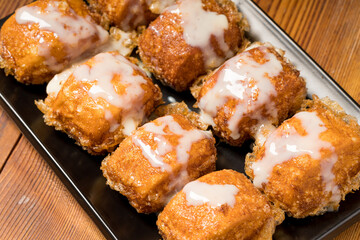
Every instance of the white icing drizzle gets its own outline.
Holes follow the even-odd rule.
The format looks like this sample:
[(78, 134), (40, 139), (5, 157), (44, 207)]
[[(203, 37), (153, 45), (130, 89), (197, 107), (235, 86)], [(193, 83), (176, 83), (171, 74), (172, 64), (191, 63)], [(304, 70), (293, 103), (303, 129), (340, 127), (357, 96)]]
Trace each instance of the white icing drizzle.
[(63, 85), (68, 78), (73, 72), (78, 65), (86, 61), (84, 59), (82, 62), (71, 66), (60, 73), (55, 75), (49, 82), (46, 88), (46, 91), (48, 95), (54, 94), (54, 96), (57, 96), (58, 93), (61, 89)]
[(161, 136), (155, 137), (154, 139), (157, 144), (157, 147), (154, 151), (151, 147), (151, 146), (143, 142), (137, 135), (133, 135), (132, 139), (136, 146), (138, 146), (142, 151), (143, 156), (148, 160), (153, 167), (162, 169), (160, 170), (162, 171), (171, 172), (172, 170), (171, 166), (163, 161), (163, 156), (172, 150), (172, 146), (166, 142), (168, 141)]
[(110, 123), (110, 127), (109, 132), (114, 132), (120, 125), (114, 117), (110, 110), (107, 110), (106, 108), (105, 113), (105, 119)]
[[(265, 150), (264, 157), (259, 161), (253, 163), (252, 167), (254, 174), (254, 178), (253, 182), (256, 187), (261, 187), (263, 183), (267, 183), (273, 168), (277, 165), (303, 155), (308, 155), (313, 159), (317, 159), (321, 161), (321, 176), (325, 186), (324, 191), (332, 193), (332, 201), (337, 202), (342, 198), (338, 187), (334, 181), (335, 177), (332, 171), (332, 169), (338, 158), (334, 148), (331, 143), (324, 141), (319, 138), (319, 135), (327, 129), (321, 119), (317, 116), (316, 112), (301, 112), (294, 115), (294, 118), (299, 119), (306, 133), (304, 136), (300, 135), (292, 126), (285, 122), (285, 133), (280, 130), (275, 130), (266, 141), (264, 146)], [(320, 151), (325, 149), (329, 150), (333, 153), (329, 158), (323, 159)]]
[(234, 207), (236, 201), (235, 197), (239, 190), (235, 185), (227, 184), (222, 185), (216, 184), (209, 184), (202, 182), (196, 180), (189, 183), (184, 187), (183, 191), (186, 195), (187, 205), (192, 206), (199, 206), (204, 204), (208, 204), (212, 207), (219, 207), (225, 204), (229, 205), (230, 207)]
[(132, 51), (134, 47), (127, 47), (126, 41), (131, 38), (131, 33), (127, 33), (122, 31), (118, 29), (117, 32), (122, 36), (118, 39), (114, 39), (116, 38), (110, 37), (104, 44), (93, 49), (83, 54), (74, 60), (72, 64), (67, 68), (61, 72), (55, 75), (49, 82), (46, 89), (47, 94), (55, 94), (55, 97), (61, 89), (63, 84), (78, 66), (82, 64), (90, 58), (90, 57), (102, 52), (106, 52), (115, 51), (119, 52), (122, 56), (128, 56)]
[[(94, 64), (91, 67), (85, 64), (79, 66), (74, 70), (73, 75), (76, 80), (94, 83), (88, 91), (89, 96), (93, 98), (95, 102), (99, 98), (106, 100), (109, 104), (122, 109), (122, 120), (121, 124), (124, 128), (122, 133), (129, 135), (142, 120), (144, 116), (142, 98), (143, 100), (144, 91), (140, 85), (148, 82), (140, 75), (134, 76), (134, 69), (141, 71), (138, 67), (119, 54), (113, 53), (101, 53), (93, 57)], [(112, 81), (116, 75), (119, 77), (122, 85), (126, 86), (125, 92), (120, 95), (116, 92)], [(111, 125), (110, 129), (118, 128), (116, 127), (117, 122), (112, 120), (115, 116), (110, 116), (110, 112), (104, 114)]]
[[(98, 25), (93, 22), (90, 16), (82, 17), (76, 14), (76, 12), (67, 5), (69, 16), (64, 14), (60, 9), (60, 8), (68, 4), (66, 1), (51, 1), (43, 11), (40, 7), (34, 6), (25, 6), (17, 10), (15, 16), (17, 23), (30, 25), (37, 24), (40, 30), (54, 33), (54, 36), (64, 43), (67, 55), (67, 59), (70, 61), (79, 56), (87, 50), (102, 44), (108, 40), (108, 33)], [(51, 53), (51, 43), (44, 41), (42, 32), (37, 37), (39, 42), (38, 51), (38, 55), (45, 57), (45, 62), (49, 67), (51, 69), (55, 71), (59, 71), (63, 69), (67, 63), (59, 63)], [(95, 35), (99, 37), (99, 40), (93, 42), (89, 39)]]
[(164, 11), (169, 7), (174, 5), (177, 2), (174, 0), (146, 0), (148, 6), (152, 13), (160, 14)]
[(260, 145), (262, 146), (265, 142), (267, 138), (272, 132), (276, 130), (276, 127), (273, 125), (269, 123), (259, 124), (253, 127), (252, 132), (254, 132), (254, 136), (256, 145)]
[(200, 120), (205, 123), (212, 126), (215, 126), (214, 120), (213, 120), (212, 116), (211, 116), (205, 112), (201, 109), (200, 110)]
[(325, 192), (330, 192), (332, 193), (331, 198), (330, 200), (335, 203), (337, 203), (341, 201), (341, 195), (339, 187), (336, 185), (335, 180), (335, 176), (332, 171), (334, 164), (337, 162), (338, 158), (337, 154), (334, 152), (330, 157), (321, 161), (321, 175), (322, 179), (325, 184)]
[[(144, 115), (142, 111), (143, 111), (141, 108), (141, 113), (138, 118), (134, 117), (128, 117), (124, 119), (123, 119), (122, 123), (123, 129), (122, 131), (124, 135), (129, 136), (135, 129), (136, 131), (137, 126), (142, 122), (143, 115)], [(133, 113), (136, 114), (136, 112)], [(141, 115), (141, 119), (140, 117)]]
[[(231, 132), (230, 136), (234, 139), (240, 138), (238, 125), (243, 116), (251, 112), (250, 118), (257, 119), (260, 125), (267, 121), (259, 111), (254, 111), (264, 105), (268, 114), (273, 118), (277, 118), (277, 110), (273, 102), (269, 97), (278, 95), (274, 86), (269, 79), (280, 74), (283, 69), (281, 63), (272, 52), (268, 52), (268, 48), (262, 45), (257, 49), (264, 54), (265, 63), (261, 64), (256, 62), (249, 52), (244, 52), (230, 59), (213, 74), (218, 74), (215, 85), (199, 100), (199, 107), (203, 113), (208, 114), (203, 119), (209, 119), (209, 116), (216, 117), (217, 113), (224, 105), (231, 98), (238, 100), (238, 104), (236, 105), (232, 115), (228, 122), (228, 127)], [(208, 120), (207, 122), (212, 123)]]
[[(184, 30), (183, 32), (183, 36), (187, 44), (201, 49), (204, 57), (205, 67), (207, 69), (215, 68), (221, 64), (225, 59), (230, 57), (234, 54), (224, 40), (224, 31), (228, 29), (228, 21), (225, 15), (216, 13), (217, 12), (206, 11), (203, 9), (201, 0), (183, 0), (178, 3), (178, 6), (169, 8), (170, 12), (181, 16), (181, 25)], [(215, 37), (221, 50), (225, 53), (226, 57), (219, 57), (214, 50), (210, 42), (211, 36)]]
[[(143, 125), (142, 129), (152, 134), (156, 143), (156, 149), (153, 149), (147, 144), (142, 141), (136, 133), (132, 137), (133, 143), (141, 149), (144, 157), (146, 158), (153, 167), (162, 169), (160, 171), (165, 171), (172, 175), (173, 175), (171, 166), (164, 162), (165, 155), (174, 150), (176, 151), (176, 161), (182, 165), (182, 166), (179, 176), (172, 176), (172, 180), (169, 185), (169, 189), (174, 189), (175, 192), (179, 191), (188, 180), (187, 165), (191, 148), (194, 143), (206, 138), (211, 138), (211, 133), (197, 129), (185, 130), (176, 122), (172, 116), (167, 116), (156, 119), (155, 122), (150, 122)], [(179, 137), (177, 146), (174, 146), (164, 137), (173, 134), (178, 135)], [(169, 133), (164, 130), (168, 129)], [(156, 124), (160, 123), (160, 125)]]

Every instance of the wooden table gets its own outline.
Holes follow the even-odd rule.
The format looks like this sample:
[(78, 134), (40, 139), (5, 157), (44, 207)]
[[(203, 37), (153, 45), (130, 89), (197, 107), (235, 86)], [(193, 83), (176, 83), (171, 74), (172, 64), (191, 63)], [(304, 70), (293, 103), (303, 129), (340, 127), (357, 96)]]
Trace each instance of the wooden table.
[[(0, 107), (0, 239), (103, 239), (104, 237), (92, 221), (54, 173)], [(359, 104), (360, 101), (360, 0), (256, 0), (260, 7), (266, 12), (348, 92)], [(0, 17), (4, 17), (31, 0), (0, 0)], [(339, 235), (336, 239), (360, 239), (360, 221)]]

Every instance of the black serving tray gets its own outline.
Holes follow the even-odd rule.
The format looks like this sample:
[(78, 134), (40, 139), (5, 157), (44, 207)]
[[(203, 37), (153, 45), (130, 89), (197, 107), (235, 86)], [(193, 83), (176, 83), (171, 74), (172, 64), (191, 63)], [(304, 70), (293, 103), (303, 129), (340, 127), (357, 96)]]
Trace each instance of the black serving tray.
[[(28, 86), (18, 83), (12, 76), (5, 76), (4, 71), (0, 71), (0, 103), (28, 139), (41, 155), (49, 164), (108, 239), (138, 239), (160, 239), (155, 223), (157, 215), (153, 214), (149, 215), (139, 214), (129, 205), (127, 199), (107, 186), (99, 168), (102, 157), (91, 156), (84, 151), (63, 133), (56, 131), (51, 127), (45, 125), (41, 113), (34, 104), (34, 100), (46, 98), (45, 86)], [(360, 120), (360, 106), (326, 73), (282, 30), (255, 4), (248, 0), (241, 0), (237, 3), (239, 8), (248, 19), (251, 29), (247, 37), (254, 41), (271, 42), (273, 45), (286, 51), (286, 55), (301, 72), (302, 76), (307, 79), (308, 95), (316, 94), (320, 97), (328, 96), (339, 103), (347, 112)], [(278, 240), (291, 239), (330, 239), (360, 219), (360, 191), (347, 195), (346, 200), (341, 203), (338, 211), (315, 217), (311, 217), (299, 220), (288, 218), (277, 228), (273, 238)], [(244, 158), (246, 153), (250, 151), (250, 141), (241, 148), (231, 147), (223, 143), (217, 143), (218, 155), (217, 169), (230, 168), (244, 173)], [(180, 94), (158, 83), (163, 90), (164, 100), (168, 102), (174, 100), (180, 101), (184, 100), (190, 107), (195, 102), (189, 92)], [(6, 19), (1, 19), (0, 26), (4, 23)]]

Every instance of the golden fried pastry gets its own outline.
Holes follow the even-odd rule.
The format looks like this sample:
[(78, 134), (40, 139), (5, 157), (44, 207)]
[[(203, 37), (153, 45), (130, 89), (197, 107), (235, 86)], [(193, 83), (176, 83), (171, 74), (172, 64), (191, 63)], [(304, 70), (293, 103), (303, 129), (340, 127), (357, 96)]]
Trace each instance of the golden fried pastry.
[(174, 114), (179, 114), (186, 117), (193, 125), (202, 130), (207, 130), (209, 127), (209, 125), (204, 123), (201, 119), (200, 115), (199, 114), (195, 112), (190, 110), (187, 105), (184, 101), (180, 102), (175, 102), (159, 106), (156, 109), (153, 113), (151, 117), (157, 117)]
[(345, 199), (346, 194), (359, 188), (360, 164), (360, 128), (356, 120), (345, 114), (337, 104), (328, 99), (320, 100), (314, 97), (314, 101), (307, 101), (307, 107), (285, 122), (275, 131), (271, 134), (263, 145), (255, 147), (253, 153), (246, 155), (246, 172), (251, 178), (255, 186), (261, 189), (274, 204), (282, 208), (291, 216), (301, 218), (311, 215), (318, 215), (328, 211), (336, 210), (339, 206), (339, 202)]
[(216, 152), (215, 141), (210, 132), (203, 131), (196, 128), (183, 116), (174, 114), (158, 118), (142, 126), (120, 144), (116, 151), (103, 160), (101, 168), (109, 186), (127, 197), (131, 205), (140, 213), (146, 213), (157, 212), (161, 210), (172, 196), (178, 191), (187, 183), (203, 175), (215, 170)]
[(176, 2), (176, 0), (146, 0), (148, 1), (150, 5), (149, 6), (150, 11), (154, 13), (155, 14), (160, 14), (167, 8), (175, 4)]
[(139, 68), (117, 52), (107, 52), (99, 54), (80, 65), (73, 70), (62, 84), (58, 85), (54, 84), (53, 88), (48, 88), (48, 97), (43, 101), (37, 101), (36, 103), (39, 109), (44, 113), (44, 117), (46, 124), (53, 126), (58, 130), (64, 131), (80, 145), (90, 153), (94, 154), (98, 154), (111, 151), (142, 122), (153, 110), (161, 101), (162, 95), (158, 86), (153, 84), (151, 79)]
[(271, 239), (277, 225), (281, 223), (284, 219), (284, 213), (280, 210), (274, 208), (268, 201), (252, 184), (244, 175), (232, 170), (223, 170), (208, 174), (195, 181), (189, 183), (176, 195), (172, 199), (160, 214), (157, 221), (157, 225), (163, 238), (167, 240), (184, 239), (249, 239), (256, 240)]
[(189, 88), (196, 78), (207, 71), (218, 66), (237, 52), (244, 42), (242, 25), (244, 24), (241, 15), (237, 10), (236, 5), (229, 0), (180, 0), (178, 4), (170, 7), (165, 11), (154, 21), (150, 25), (139, 38), (139, 50), (140, 56), (145, 65), (162, 82), (178, 91), (183, 91)]
[(237, 55), (226, 62), (214, 72), (207, 77), (198, 95), (197, 105), (201, 110), (202, 117), (205, 122), (212, 125), (217, 135), (233, 146), (239, 146), (246, 140), (250, 138), (260, 138), (264, 132), (263, 129), (268, 129), (268, 126), (277, 125), (300, 108), (302, 102), (306, 95), (306, 85), (304, 80), (299, 76), (299, 72), (283, 57), (283, 53), (269, 44), (263, 44), (257, 43), (245, 51)]
[(0, 45), (0, 67), (5, 68), (6, 74), (13, 74), (18, 81), (28, 84), (41, 84), (49, 81), (54, 75), (62, 70), (72, 61), (87, 51), (97, 47), (108, 40), (108, 33), (92, 20), (85, 4), (82, 0), (40, 0), (18, 9), (4, 24), (1, 30)]
[(95, 14), (95, 18), (97, 18), (100, 24), (107, 28), (110, 26), (115, 26), (125, 31), (136, 30), (137, 26), (146, 25), (151, 21), (156, 18), (157, 15), (151, 12), (149, 8), (149, 0), (89, 0), (90, 8)]

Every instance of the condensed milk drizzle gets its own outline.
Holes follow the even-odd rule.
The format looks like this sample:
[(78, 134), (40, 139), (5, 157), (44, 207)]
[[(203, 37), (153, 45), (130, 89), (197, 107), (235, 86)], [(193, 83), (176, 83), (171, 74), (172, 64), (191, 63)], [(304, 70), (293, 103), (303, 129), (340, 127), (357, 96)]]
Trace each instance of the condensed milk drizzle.
[[(205, 67), (207, 69), (214, 68), (220, 65), (225, 59), (235, 55), (229, 48), (224, 39), (224, 31), (228, 29), (229, 24), (226, 16), (215, 12), (207, 11), (203, 9), (201, 0), (183, 0), (178, 3), (177, 7), (170, 7), (171, 12), (180, 15), (182, 20), (180, 25), (184, 28), (183, 35), (186, 43), (194, 47), (199, 47), (202, 51), (204, 57)], [(222, 52), (227, 56), (224, 58), (217, 55), (212, 46), (210, 40), (213, 35), (215, 37)]]
[(169, 7), (175, 4), (177, 2), (174, 0), (146, 0), (146, 2), (149, 7), (149, 8), (153, 13), (160, 14), (164, 11)]
[[(252, 167), (254, 174), (254, 178), (253, 182), (256, 187), (261, 187), (263, 183), (267, 183), (274, 166), (303, 155), (308, 155), (313, 159), (320, 160), (321, 170), (320, 174), (324, 184), (324, 192), (331, 192), (332, 194), (331, 200), (335, 202), (340, 201), (341, 197), (338, 186), (334, 182), (335, 178), (332, 169), (338, 158), (334, 148), (331, 143), (321, 140), (319, 136), (323, 132), (327, 130), (325, 125), (315, 112), (300, 112), (293, 117), (301, 121), (302, 128), (306, 131), (306, 135), (300, 135), (292, 126), (285, 122), (285, 127), (281, 130), (275, 130), (265, 142), (265, 150), (264, 157), (259, 161), (253, 163)], [(330, 156), (324, 159), (321, 152), (325, 150), (331, 152)]]
[[(181, 127), (174, 119), (172, 116), (166, 116), (156, 119), (156, 123), (152, 122), (143, 125), (143, 130), (152, 134), (157, 145), (155, 149), (153, 149), (147, 144), (142, 141), (136, 133), (132, 137), (133, 143), (141, 149), (143, 155), (153, 167), (158, 168), (169, 173), (171, 175), (173, 175), (171, 166), (164, 162), (165, 155), (172, 151), (176, 151), (176, 161), (181, 164), (182, 168), (178, 176), (173, 176), (173, 179), (168, 188), (177, 191), (181, 189), (184, 183), (188, 181), (187, 167), (187, 163), (189, 159), (189, 153), (193, 144), (203, 139), (212, 137), (209, 132), (196, 129), (186, 130)], [(165, 136), (174, 134), (179, 136), (178, 143), (175, 147), (167, 140)], [(164, 130), (168, 128), (168, 132)], [(160, 123), (160, 125), (156, 124)]]
[(46, 89), (47, 95), (52, 94), (56, 96), (61, 89), (63, 84), (74, 71), (76, 68), (88, 60), (90, 57), (102, 52), (108, 52), (115, 51), (119, 52), (122, 56), (129, 56), (133, 49), (134, 48), (126, 46), (126, 40), (131, 39), (131, 34), (121, 31), (121, 35), (120, 39), (116, 39), (112, 37), (109, 38), (107, 42), (102, 45), (92, 49), (83, 54), (79, 57), (72, 61), (71, 65), (59, 73), (54, 76), (49, 82)]
[[(155, 136), (154, 139), (157, 144), (156, 150), (154, 150), (154, 157), (147, 158), (149, 155), (147, 150), (143, 148), (143, 144), (139, 143), (140, 141), (137, 135), (133, 135), (133, 142), (143, 150), (143, 154), (149, 161), (153, 167), (157, 167), (158, 163), (163, 161), (164, 156), (171, 151), (176, 150), (176, 160), (180, 163), (186, 165), (189, 158), (189, 153), (191, 149), (193, 143), (205, 138), (211, 138), (211, 133), (197, 129), (185, 130), (176, 122), (172, 116), (166, 116), (160, 118), (155, 121), (161, 125), (158, 125), (152, 122), (145, 124), (142, 128), (146, 131), (153, 134)], [(166, 135), (170, 135), (173, 134), (180, 136), (178, 140), (177, 146), (173, 146), (165, 137)], [(165, 132), (165, 128), (169, 129), (170, 133)], [(156, 155), (156, 161), (153, 160)]]
[[(36, 6), (25, 6), (17, 10), (15, 16), (17, 23), (22, 24), (28, 24), (30, 28), (34, 24), (38, 24), (39, 29), (43, 31), (48, 31), (53, 33), (55, 37), (59, 39), (64, 45), (68, 60), (70, 61), (79, 56), (87, 50), (102, 44), (108, 40), (108, 33), (98, 25), (93, 22), (90, 16), (82, 17), (76, 14), (74, 10), (69, 7), (66, 1), (51, 1), (44, 10)], [(45, 62), (53, 71), (60, 71), (66, 63), (59, 63), (51, 53), (51, 42), (45, 42), (43, 33), (41, 31), (37, 37), (39, 42), (38, 51), (38, 55), (45, 57)], [(65, 5), (67, 10), (66, 16), (61, 10)]]
[[(281, 63), (273, 53), (269, 52), (268, 48), (262, 45), (256, 49), (262, 52), (265, 63), (260, 63), (256, 62), (251, 54), (247, 51), (237, 55), (226, 62), (215, 72), (213, 76), (217, 76), (216, 83), (199, 101), (199, 107), (205, 115), (204, 119), (208, 119), (216, 116), (218, 111), (226, 104), (229, 99), (236, 99), (238, 102), (232, 115), (228, 122), (228, 127), (231, 131), (231, 136), (234, 140), (240, 138), (238, 125), (243, 116), (250, 113), (249, 117), (258, 120), (259, 124), (263, 124), (266, 120), (258, 110), (264, 105), (268, 115), (272, 118), (277, 118), (277, 110), (271, 98), (278, 96), (273, 84), (271, 83), (270, 78), (274, 77), (280, 74), (283, 70)], [(210, 125), (214, 123), (211, 121), (207, 121)]]
[(235, 185), (227, 184), (223, 185), (215, 184), (209, 184), (202, 182), (196, 180), (189, 183), (184, 187), (183, 191), (186, 195), (187, 205), (192, 206), (199, 206), (204, 204), (208, 204), (212, 207), (219, 207), (225, 204), (229, 205), (230, 207), (234, 207), (236, 201), (235, 197), (239, 190)]
[[(121, 109), (122, 113), (122, 126), (124, 127), (123, 132), (125, 135), (129, 135), (143, 119), (144, 115), (142, 99), (143, 99), (144, 91), (140, 84), (147, 84), (147, 82), (142, 75), (134, 75), (134, 69), (141, 71), (142, 70), (119, 54), (106, 52), (108, 53), (101, 53), (93, 57), (94, 64), (90, 67), (89, 65), (85, 64), (80, 65), (74, 70), (73, 75), (76, 80), (94, 83), (88, 91), (89, 96), (96, 102), (99, 97), (105, 100), (110, 104)], [(125, 92), (121, 94), (117, 93), (112, 82), (113, 79), (118, 79), (125, 88)], [(111, 130), (115, 130), (117, 127), (117, 122), (113, 120), (115, 116), (111, 116), (111, 111), (105, 112), (105, 116), (109, 121)]]
[(151, 146), (142, 141), (137, 135), (133, 135), (132, 140), (135, 144), (137, 147), (141, 148), (143, 156), (148, 160), (153, 167), (160, 168), (161, 170), (162, 171), (171, 172), (172, 169), (171, 166), (163, 161), (163, 156), (171, 151), (172, 149), (171, 145), (167, 143), (165, 139), (161, 136), (155, 137), (154, 139), (158, 146), (154, 151), (151, 147)]

